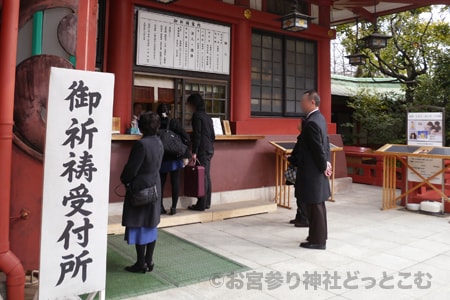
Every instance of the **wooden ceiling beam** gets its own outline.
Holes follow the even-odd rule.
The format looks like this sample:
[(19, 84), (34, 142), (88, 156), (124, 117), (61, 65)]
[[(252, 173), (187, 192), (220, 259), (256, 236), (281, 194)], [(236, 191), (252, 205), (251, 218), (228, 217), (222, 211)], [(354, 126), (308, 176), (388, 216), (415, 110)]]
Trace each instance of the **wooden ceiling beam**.
[(360, 17), (360, 19), (367, 20), (365, 21), (373, 23), (376, 21), (377, 17), (372, 13), (368, 11), (362, 7), (356, 7), (351, 9), (351, 11), (356, 15)]

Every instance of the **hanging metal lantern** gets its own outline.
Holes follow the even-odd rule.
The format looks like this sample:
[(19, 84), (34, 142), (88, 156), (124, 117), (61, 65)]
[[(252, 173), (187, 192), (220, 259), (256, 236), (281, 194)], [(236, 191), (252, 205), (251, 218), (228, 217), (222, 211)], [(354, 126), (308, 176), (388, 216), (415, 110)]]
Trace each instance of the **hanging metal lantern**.
[(284, 30), (296, 32), (308, 29), (309, 24), (310, 20), (315, 19), (312, 17), (298, 12), (297, 7), (298, 4), (296, 0), (294, 0), (293, 3), (293, 11), (284, 16), (279, 19), (281, 22), (281, 28)]

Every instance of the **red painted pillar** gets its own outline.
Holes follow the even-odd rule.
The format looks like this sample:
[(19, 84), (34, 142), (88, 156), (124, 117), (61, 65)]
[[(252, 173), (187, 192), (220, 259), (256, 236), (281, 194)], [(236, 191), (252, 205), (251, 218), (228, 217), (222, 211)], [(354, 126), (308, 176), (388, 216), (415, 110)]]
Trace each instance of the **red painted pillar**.
[(82, 70), (88, 70), (92, 71), (95, 70), (96, 50), (97, 28), (97, 21), (98, 1), (94, 0), (79, 0), (78, 13), (77, 43), (76, 54), (76, 68)]
[(318, 55), (319, 59), (318, 68), (318, 76), (319, 74), (318, 83), (318, 91), (321, 98), (320, 110), (329, 124), (331, 121), (331, 79), (330, 66), (331, 62), (330, 57), (330, 44), (329, 40), (320, 40), (318, 44)]
[(114, 104), (113, 111), (113, 117), (121, 117), (121, 133), (124, 133), (131, 120), (132, 75), (133, 55), (134, 44), (133, 41), (133, 8), (130, 0), (112, 0), (108, 2), (110, 6), (109, 13), (108, 39), (107, 50), (107, 64), (106, 71), (115, 74)]
[(24, 299), (24, 295), (25, 273), (23, 267), (18, 259), (10, 250), (9, 229), (10, 231), (10, 211), (11, 189), (11, 175), (13, 116), (16, 60), (18, 33), (18, 26), (20, 2), (16, 0), (4, 0), (3, 3), (0, 30), (0, 72), (0, 180), (0, 270), (4, 272), (7, 276), (8, 299), (20, 300)]
[(236, 130), (238, 130), (238, 123), (249, 119), (251, 115), (251, 41), (252, 39), (251, 28), (248, 21), (242, 19), (235, 27), (234, 37), (232, 47), (233, 45), (233, 59), (231, 73), (232, 71), (232, 84), (231, 88), (233, 97), (231, 102), (232, 104), (232, 121), (236, 122)]
[[(318, 91), (321, 98), (321, 102), (320, 109), (322, 113), (326, 119), (328, 123), (331, 123), (331, 72), (330, 68), (331, 64), (330, 47), (330, 39), (321, 39), (318, 44), (318, 55), (319, 59), (318, 64)], [(319, 25), (328, 28), (330, 27), (330, 5), (329, 1), (325, 1), (322, 3), (320, 3), (319, 10)]]

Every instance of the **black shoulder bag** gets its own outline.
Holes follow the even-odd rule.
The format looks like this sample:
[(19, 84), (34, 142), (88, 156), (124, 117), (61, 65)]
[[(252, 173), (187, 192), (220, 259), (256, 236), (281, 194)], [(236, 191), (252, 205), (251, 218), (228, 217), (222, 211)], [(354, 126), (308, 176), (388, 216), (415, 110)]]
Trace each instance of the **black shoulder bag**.
[(170, 118), (167, 125), (168, 126), (164, 129), (160, 129), (158, 134), (162, 142), (164, 149), (165, 154), (174, 155), (172, 156), (180, 157), (185, 153), (187, 149), (187, 145), (184, 144), (181, 139), (179, 135), (169, 129), (170, 123)]
[(145, 188), (141, 190), (135, 191), (130, 187), (132, 185), (128, 185), (127, 188), (126, 197), (132, 206), (135, 207), (144, 206), (156, 202), (158, 198), (158, 194), (156, 185), (150, 186), (152, 187)]

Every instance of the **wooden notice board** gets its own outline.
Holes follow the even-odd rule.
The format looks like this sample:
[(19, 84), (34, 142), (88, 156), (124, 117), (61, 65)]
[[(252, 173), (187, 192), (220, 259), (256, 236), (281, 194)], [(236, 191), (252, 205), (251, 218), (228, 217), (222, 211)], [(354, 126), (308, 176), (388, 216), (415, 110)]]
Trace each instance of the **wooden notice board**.
[[(444, 211), (444, 201), (450, 201), (447, 195), (446, 196), (443, 182), (438, 182), (443, 189), (436, 188), (436, 181), (432, 181), (438, 177), (443, 178), (443, 174), (450, 168), (450, 165), (442, 164), (439, 166), (424, 163), (416, 165), (412, 165), (408, 159), (412, 157), (440, 159), (445, 160), (450, 159), (450, 147), (427, 146), (387, 144), (374, 151), (384, 156), (383, 169), (383, 198), (382, 209), (387, 209), (396, 208), (397, 201), (405, 196), (407, 204), (408, 195), (423, 186), (430, 188), (440, 195), (442, 204), (442, 214)], [(408, 182), (406, 182), (405, 192), (398, 197), (396, 193), (396, 170), (398, 162), (405, 166), (407, 170), (413, 172), (421, 182), (408, 189)]]
[[(278, 206), (287, 208), (291, 208), (290, 199), (291, 198), (290, 193), (291, 195), (290, 187), (286, 185), (285, 181), (284, 174), (289, 164), (287, 157), (291, 154), (294, 147), (297, 141), (270, 141), (269, 143), (275, 147), (276, 161), (276, 169), (275, 171), (276, 175), (275, 196)], [(332, 165), (334, 171), (335, 169), (336, 151), (342, 151), (343, 148), (330, 143), (330, 150), (332, 154)], [(333, 171), (331, 178), (331, 196), (329, 200), (334, 202), (334, 186), (335, 172)]]

